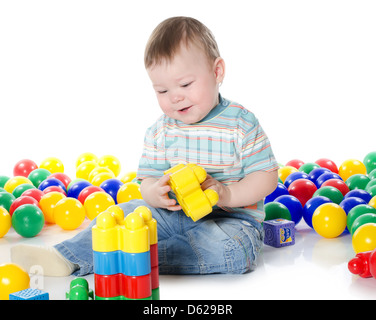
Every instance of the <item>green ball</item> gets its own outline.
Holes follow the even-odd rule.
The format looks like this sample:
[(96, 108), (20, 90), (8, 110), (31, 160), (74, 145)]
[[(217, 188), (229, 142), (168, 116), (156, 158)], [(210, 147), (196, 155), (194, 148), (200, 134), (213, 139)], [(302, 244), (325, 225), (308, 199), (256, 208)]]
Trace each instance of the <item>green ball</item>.
[(3, 188), (5, 184), (10, 178), (7, 176), (0, 175), (0, 187)]
[(38, 188), (41, 182), (48, 178), (51, 174), (51, 172), (43, 168), (39, 168), (34, 170), (28, 175), (28, 178), (33, 184), (36, 188)]
[(299, 169), (299, 171), (304, 172), (307, 174), (308, 174), (313, 170), (317, 168), (321, 168), (319, 167), (321, 166), (315, 163), (308, 162), (308, 163), (303, 164)]
[(15, 198), (13, 194), (10, 193), (5, 191), (6, 192), (0, 192), (0, 206), (4, 208), (9, 212), (10, 208), (11, 205), (16, 198)]
[(368, 153), (365, 157), (363, 161), (364, 164), (366, 168), (368, 174), (375, 169), (376, 169), (376, 151), (375, 151)]
[(37, 188), (33, 185), (29, 184), (21, 184), (14, 189), (12, 193), (15, 197), (16, 198), (20, 197), (24, 191), (28, 190), (29, 189), (35, 189)]
[(365, 190), (365, 189), (367, 185), (370, 181), (370, 178), (363, 174), (354, 174), (347, 179), (345, 183), (349, 188), (350, 190), (359, 189)]
[(351, 234), (353, 235), (358, 228), (363, 225), (367, 223), (376, 223), (376, 214), (372, 213), (365, 213), (367, 214), (363, 214), (357, 218), (355, 220), (352, 225), (351, 230)]
[(16, 232), (23, 237), (28, 238), (36, 236), (42, 229), (45, 221), (43, 213), (40, 208), (34, 205), (30, 204), (20, 205), (13, 213), (12, 218), (12, 225)]
[(330, 186), (326, 186), (319, 188), (313, 195), (312, 197), (321, 196), (327, 197), (328, 198), (333, 202), (337, 204), (340, 204), (343, 199), (343, 195), (337, 188)]
[(277, 202), (269, 202), (264, 206), (265, 214), (265, 221), (270, 220), (281, 218), (284, 219), (292, 221), (291, 216), (291, 215), (287, 207), (281, 203)]
[(376, 179), (376, 169), (372, 170), (368, 175), (368, 177), (371, 179), (369, 180), (373, 180)]
[(371, 213), (376, 214), (376, 209), (373, 207), (367, 204), (362, 204), (354, 207), (348, 212), (347, 219), (347, 227), (350, 232), (351, 232), (352, 228), (352, 226), (355, 220), (362, 215), (365, 214)]

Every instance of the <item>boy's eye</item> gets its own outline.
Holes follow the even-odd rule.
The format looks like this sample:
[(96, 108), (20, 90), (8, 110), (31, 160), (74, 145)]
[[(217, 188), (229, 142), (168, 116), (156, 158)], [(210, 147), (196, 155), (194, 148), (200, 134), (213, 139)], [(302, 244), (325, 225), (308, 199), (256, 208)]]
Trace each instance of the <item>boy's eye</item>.
[(161, 90), (156, 92), (158, 92), (158, 94), (164, 94), (168, 91), (166, 90)]
[(185, 87), (183, 88), (187, 87), (193, 83), (191, 82), (181, 85), (181, 87)]

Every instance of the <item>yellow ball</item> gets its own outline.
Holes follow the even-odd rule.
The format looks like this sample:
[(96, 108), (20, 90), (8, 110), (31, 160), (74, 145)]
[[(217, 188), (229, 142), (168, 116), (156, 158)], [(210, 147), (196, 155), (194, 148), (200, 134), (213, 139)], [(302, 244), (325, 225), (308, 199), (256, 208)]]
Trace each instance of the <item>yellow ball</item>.
[(123, 175), (120, 179), (120, 181), (124, 183), (131, 182), (132, 182), (132, 180), (136, 178), (137, 174), (137, 172), (135, 171), (131, 171), (133, 172), (129, 172)]
[(33, 185), (31, 181), (27, 178), (23, 176), (15, 176), (11, 178), (5, 183), (4, 188), (7, 192), (12, 193), (16, 187), (22, 184), (28, 184)]
[(375, 196), (370, 200), (369, 205), (375, 208), (376, 210), (376, 196)]
[(96, 168), (98, 167), (98, 166), (97, 162), (93, 161), (84, 161), (86, 162), (82, 162), (76, 169), (76, 177), (79, 178), (87, 180), (89, 180), (89, 176), (92, 171)]
[(278, 173), (279, 177), (282, 181), (284, 183), (286, 179), (291, 173), (298, 172), (298, 169), (294, 168), (296, 167), (289, 166), (285, 166), (279, 169), (278, 168)]
[(0, 265), (0, 300), (9, 300), (9, 294), (12, 293), (27, 289), (30, 285), (30, 278), (28, 274), (19, 265), (12, 263), (8, 263)]
[(347, 220), (347, 216), (345, 211), (338, 205), (334, 203), (327, 203), (318, 207), (315, 211), (312, 217), (312, 224), (314, 229), (317, 233), (323, 237), (328, 238), (333, 238), (337, 237), (343, 233), (346, 227)]
[(137, 183), (131, 182), (130, 182), (123, 184), (119, 189), (117, 195), (117, 203), (124, 203), (134, 199), (142, 199), (142, 197), (140, 189), (140, 185)]
[(110, 206), (115, 205), (115, 202), (113, 198), (108, 193), (99, 191), (100, 192), (95, 192), (89, 195), (85, 200), (84, 205), (86, 212), (87, 217), (91, 220), (92, 220), (96, 217), (102, 212), (106, 211)]
[(110, 178), (109, 179), (115, 178), (115, 176), (114, 174), (109, 168), (97, 166), (97, 167), (93, 169), (90, 173), (88, 177), (88, 180), (91, 184), (93, 180), (97, 175), (98, 175), (102, 173), (107, 173)]
[(361, 161), (354, 159), (349, 159), (345, 161), (344, 161), (339, 168), (339, 174), (344, 181), (345, 181), (351, 176), (357, 174), (361, 174), (366, 175), (367, 171), (365, 166)]
[(96, 155), (92, 153), (88, 152), (84, 153), (83, 153), (77, 158), (76, 163), (76, 168), (82, 163), (88, 161), (92, 161), (96, 163), (98, 162), (98, 159)]
[(47, 223), (55, 224), (54, 212), (54, 208), (58, 202), (66, 197), (63, 193), (55, 191), (46, 194), (42, 196), (41, 200), (39, 201), (39, 205), (44, 215), (45, 221)]
[(73, 230), (79, 227), (83, 222), (85, 218), (86, 213), (84, 207), (79, 200), (70, 197), (66, 197), (58, 202), (55, 207), (53, 211), (54, 217), (56, 224), (60, 226), (63, 230)]
[(1, 238), (5, 235), (6, 235), (9, 230), (11, 226), (11, 217), (7, 210), (4, 208), (0, 206), (0, 238)]
[(44, 160), (41, 163), (39, 167), (39, 168), (43, 168), (47, 170), (52, 174), (57, 172), (64, 173), (64, 166), (62, 162), (62, 161), (55, 157), (49, 157)]
[(91, 181), (92, 185), (97, 186), (99, 187), (103, 182), (109, 179), (115, 178), (113, 177), (115, 176), (111, 173), (103, 172), (104, 173), (100, 173), (93, 177)]
[(98, 165), (102, 167), (106, 167), (109, 168), (114, 174), (116, 178), (120, 173), (121, 167), (121, 165), (119, 159), (114, 156), (110, 155), (105, 155), (98, 159)]
[(352, 239), (352, 245), (354, 250), (356, 254), (362, 252), (371, 251), (375, 249), (376, 249), (376, 223), (366, 223), (358, 228), (354, 233)]

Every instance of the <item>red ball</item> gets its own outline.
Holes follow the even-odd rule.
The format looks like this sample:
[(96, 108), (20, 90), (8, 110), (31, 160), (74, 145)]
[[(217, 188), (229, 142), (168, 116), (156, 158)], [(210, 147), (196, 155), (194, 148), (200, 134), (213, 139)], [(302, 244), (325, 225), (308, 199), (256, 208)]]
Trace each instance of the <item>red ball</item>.
[(14, 211), (19, 207), (26, 204), (31, 204), (37, 206), (40, 210), (39, 203), (36, 199), (35, 199), (29, 196), (20, 196), (20, 197), (13, 201), (13, 202), (10, 207), (9, 212), (9, 213), (12, 217)]
[(301, 160), (297, 159), (293, 159), (286, 163), (286, 166), (291, 166), (296, 168), (297, 169), (298, 169), (305, 163)]
[(87, 186), (89, 187), (85, 187), (79, 194), (77, 198), (83, 205), (87, 197), (91, 194), (95, 192), (105, 192), (101, 187), (95, 186)]
[(338, 174), (338, 168), (336, 164), (331, 160), (326, 158), (321, 158), (314, 162), (319, 165), (320, 165), (320, 167), (326, 168), (333, 172)]
[(48, 177), (50, 178), (53, 177), (59, 180), (64, 184), (65, 188), (67, 188), (71, 181), (71, 180), (68, 175), (65, 174), (60, 172), (57, 172), (52, 174)]
[(308, 200), (311, 199), (313, 195), (317, 189), (316, 185), (311, 181), (307, 179), (299, 179), (294, 181), (293, 181), (288, 188), (288, 190), (289, 194), (295, 197), (299, 200), (303, 207)]
[(21, 196), (29, 196), (35, 199), (39, 202), (44, 194), (45, 194), (44, 192), (38, 189), (29, 189), (25, 191), (24, 191)]
[(50, 192), (59, 192), (65, 195), (66, 197), (67, 195), (66, 193), (61, 187), (57, 186), (50, 186), (48, 187), (43, 190), (44, 194), (46, 194)]
[(15, 165), (13, 169), (13, 175), (16, 176), (21, 176), (28, 177), (29, 173), (38, 168), (37, 164), (33, 161), (29, 159), (24, 159), (19, 161), (15, 164)]
[(330, 186), (334, 187), (339, 190), (342, 194), (344, 197), (350, 190), (349, 188), (343, 180), (337, 179), (328, 179), (330, 180), (326, 180), (321, 186), (321, 187)]

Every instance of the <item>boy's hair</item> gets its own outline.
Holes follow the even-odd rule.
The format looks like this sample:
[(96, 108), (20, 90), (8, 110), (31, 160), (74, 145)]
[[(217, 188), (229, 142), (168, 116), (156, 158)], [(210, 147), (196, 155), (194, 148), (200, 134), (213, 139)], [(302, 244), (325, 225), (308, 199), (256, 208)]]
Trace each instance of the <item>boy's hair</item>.
[(156, 27), (152, 33), (145, 48), (144, 62), (146, 69), (153, 65), (161, 63), (163, 59), (167, 59), (167, 61), (171, 61), (179, 49), (181, 44), (184, 43), (188, 46), (188, 45), (193, 43), (203, 49), (209, 60), (213, 61), (220, 56), (218, 47), (214, 37), (210, 30), (203, 24), (199, 21), (193, 18), (187, 17), (173, 17), (165, 20)]

